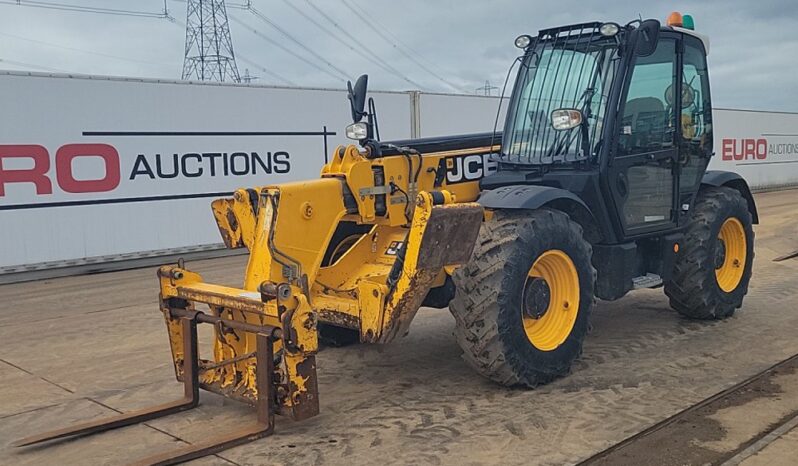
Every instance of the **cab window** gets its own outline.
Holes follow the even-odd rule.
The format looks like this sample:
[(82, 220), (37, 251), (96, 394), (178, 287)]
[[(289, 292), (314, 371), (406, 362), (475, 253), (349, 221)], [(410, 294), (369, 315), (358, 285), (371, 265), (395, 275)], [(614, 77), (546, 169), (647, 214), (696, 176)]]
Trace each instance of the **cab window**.
[(683, 59), (682, 88), (682, 98), (680, 114), (680, 125), (681, 137), (680, 158), (681, 164), (680, 185), (681, 191), (690, 190), (698, 184), (711, 155), (713, 147), (711, 105), (709, 87), (709, 80), (705, 55), (699, 40), (686, 36)]
[(672, 148), (674, 143), (671, 105), (668, 99), (668, 94), (673, 91), (676, 65), (675, 58), (675, 41), (665, 38), (661, 38), (655, 52), (648, 56), (637, 58), (629, 86), (621, 120), (618, 151), (617, 156), (623, 156), (641, 154)]

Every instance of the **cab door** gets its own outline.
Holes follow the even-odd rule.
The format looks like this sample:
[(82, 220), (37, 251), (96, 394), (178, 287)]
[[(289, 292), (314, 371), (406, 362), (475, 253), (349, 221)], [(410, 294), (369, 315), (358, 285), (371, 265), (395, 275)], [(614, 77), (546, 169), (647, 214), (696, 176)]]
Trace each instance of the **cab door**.
[(631, 75), (623, 93), (616, 123), (616, 144), (611, 151), (608, 175), (609, 185), (624, 238), (674, 228), (677, 220), (678, 184), (678, 156), (676, 116), (671, 104), (672, 96), (678, 91), (676, 78), (678, 66), (676, 40), (661, 33), (655, 50), (650, 55), (635, 57)]
[(682, 39), (683, 44), (681, 65), (682, 69), (681, 92), (682, 97), (681, 108), (679, 112), (681, 136), (679, 147), (679, 195), (680, 225), (687, 223), (694, 199), (700, 187), (702, 179), (713, 152), (712, 108), (705, 47), (699, 39), (686, 35)]

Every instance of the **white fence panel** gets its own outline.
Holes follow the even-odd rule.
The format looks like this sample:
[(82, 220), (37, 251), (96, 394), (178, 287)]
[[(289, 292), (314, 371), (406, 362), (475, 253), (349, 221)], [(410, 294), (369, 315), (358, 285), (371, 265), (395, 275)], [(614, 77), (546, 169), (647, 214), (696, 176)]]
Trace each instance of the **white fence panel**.
[[(345, 91), (156, 82), (133, 80), (34, 76), (6, 73), (0, 75), (0, 220), (0, 273), (15, 266), (184, 248), (221, 242), (209, 206), (211, 199), (235, 189), (317, 177), (326, 155), (338, 144), (346, 142), (342, 130), (351, 121)], [(410, 137), (410, 107), (407, 93), (372, 93), (381, 111), (382, 137), (394, 139)]]
[[(419, 101), (420, 129), (419, 137), (428, 137), (493, 131), (499, 105), (499, 97), (460, 95), (434, 94), (421, 93)], [(504, 112), (506, 108), (506, 101), (502, 108), (497, 130), (501, 131), (503, 127)]]
[(723, 109), (714, 109), (714, 144), (715, 156), (710, 165), (711, 169), (724, 170), (736, 172), (743, 176), (753, 189), (762, 189), (798, 185), (798, 113), (765, 112)]
[[(344, 90), (302, 89), (189, 83), (0, 72), (0, 237), (0, 274), (82, 263), (92, 263), (217, 247), (220, 240), (209, 206), (211, 199), (236, 189), (317, 177), (321, 165), (336, 145), (346, 143), (342, 130), (350, 121), (348, 104)], [(798, 114), (716, 109), (714, 115), (715, 153), (710, 168), (740, 172), (754, 189), (798, 185)], [(440, 94), (372, 92), (377, 105), (382, 140), (390, 140), (492, 131), (499, 102), (497, 97)], [(502, 130), (503, 107), (498, 129)]]

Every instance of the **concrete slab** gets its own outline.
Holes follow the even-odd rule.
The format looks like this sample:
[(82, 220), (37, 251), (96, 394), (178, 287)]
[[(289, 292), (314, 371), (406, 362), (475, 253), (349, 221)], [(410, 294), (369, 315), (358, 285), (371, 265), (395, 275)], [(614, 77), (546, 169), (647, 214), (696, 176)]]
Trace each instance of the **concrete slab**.
[(798, 427), (785, 434), (758, 452), (741, 463), (742, 466), (791, 466), (795, 464), (798, 457)]

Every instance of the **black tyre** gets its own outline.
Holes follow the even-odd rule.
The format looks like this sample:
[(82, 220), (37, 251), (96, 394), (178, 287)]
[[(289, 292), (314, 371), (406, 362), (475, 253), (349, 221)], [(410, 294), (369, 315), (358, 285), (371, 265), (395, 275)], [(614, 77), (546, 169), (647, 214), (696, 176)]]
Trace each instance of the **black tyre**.
[(483, 224), (471, 261), (457, 270), (453, 277), (457, 291), (449, 307), (456, 320), (455, 336), (464, 353), (463, 358), (481, 374), (501, 384), (534, 386), (546, 383), (568, 372), (573, 361), (581, 354), (583, 340), (588, 330), (588, 320), (594, 301), (595, 270), (591, 263), (592, 248), (584, 238), (581, 227), (560, 211), (541, 209), (533, 211), (496, 212), (494, 218)]
[(328, 347), (341, 347), (353, 345), (360, 342), (360, 335), (358, 330), (334, 326), (323, 323), (318, 323), (317, 325), (319, 341), (320, 345)]
[(722, 319), (730, 316), (741, 306), (752, 275), (752, 264), (754, 256), (754, 235), (751, 215), (746, 201), (737, 190), (725, 187), (703, 189), (698, 195), (690, 221), (675, 264), (672, 279), (665, 284), (665, 293), (669, 297), (671, 307), (683, 315), (697, 319)]

